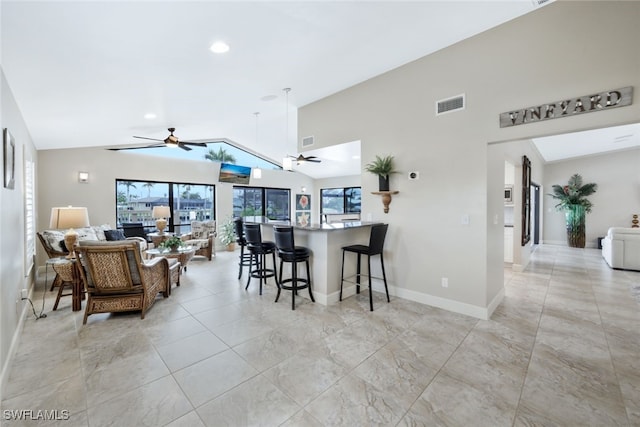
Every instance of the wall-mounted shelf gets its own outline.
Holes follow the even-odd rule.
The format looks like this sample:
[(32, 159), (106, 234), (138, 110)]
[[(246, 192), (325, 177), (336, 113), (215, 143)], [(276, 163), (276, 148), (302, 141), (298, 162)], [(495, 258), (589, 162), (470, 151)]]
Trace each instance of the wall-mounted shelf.
[(391, 203), (393, 194), (397, 194), (400, 192), (398, 191), (380, 191), (378, 192), (372, 192), (372, 194), (377, 195), (381, 195), (382, 197), (382, 201), (384, 208), (384, 213), (388, 213), (389, 209), (389, 204)]

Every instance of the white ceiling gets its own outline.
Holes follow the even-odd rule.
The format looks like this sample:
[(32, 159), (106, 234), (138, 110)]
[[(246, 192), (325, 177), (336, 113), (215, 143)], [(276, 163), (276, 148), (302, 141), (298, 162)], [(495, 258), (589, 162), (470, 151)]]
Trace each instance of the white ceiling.
[(532, 139), (538, 151), (546, 162), (552, 162), (564, 160), (570, 158), (580, 157), (600, 154), (608, 152), (631, 149), (640, 147), (640, 124), (631, 124), (629, 125), (619, 126), (587, 131), (570, 133), (548, 137), (538, 138)]
[[(286, 154), (296, 154), (296, 121), (298, 108), (531, 11), (538, 7), (534, 0), (484, 1), (312, 1), (258, 2), (108, 1), (6, 1), (2, 1), (2, 67), (37, 149), (103, 146), (145, 145), (133, 135), (164, 139), (167, 135), (166, 127), (176, 127), (176, 136), (183, 140), (229, 139), (279, 162)], [(215, 55), (207, 49), (215, 40), (225, 40), (231, 48), (227, 54)], [(323, 169), (304, 164), (304, 172), (314, 177), (330, 166), (328, 157)], [(144, 119), (146, 112), (158, 115), (154, 120)], [(292, 88), (285, 105), (284, 87)], [(253, 113), (260, 112), (259, 127)]]

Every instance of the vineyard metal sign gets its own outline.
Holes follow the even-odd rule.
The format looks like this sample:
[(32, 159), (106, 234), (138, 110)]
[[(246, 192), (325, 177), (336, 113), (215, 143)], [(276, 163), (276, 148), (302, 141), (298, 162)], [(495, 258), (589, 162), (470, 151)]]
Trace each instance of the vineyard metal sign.
[(553, 119), (573, 116), (581, 114), (606, 110), (619, 107), (632, 105), (633, 86), (622, 88), (579, 97), (561, 100), (532, 107), (529, 107), (503, 113), (499, 117), (501, 128)]

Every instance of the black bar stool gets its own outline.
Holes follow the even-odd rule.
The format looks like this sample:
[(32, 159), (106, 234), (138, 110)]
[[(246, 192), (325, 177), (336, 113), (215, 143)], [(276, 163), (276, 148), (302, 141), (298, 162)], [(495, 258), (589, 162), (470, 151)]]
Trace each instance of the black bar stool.
[[(243, 229), (250, 257), (249, 268), (249, 275), (245, 289), (248, 289), (252, 277), (260, 279), (260, 295), (262, 295), (262, 282), (266, 283), (267, 278), (272, 277), (276, 280), (276, 284), (278, 285), (275, 254), (276, 248), (275, 243), (268, 241), (262, 241), (260, 224), (244, 224)], [(273, 259), (273, 269), (266, 268), (266, 255), (271, 254)], [(254, 268), (254, 259), (255, 263), (256, 268)]]
[[(311, 301), (315, 302), (311, 287), (310, 270), (309, 264), (310, 252), (308, 248), (300, 246), (295, 246), (293, 228), (289, 226), (274, 226), (275, 243), (280, 261), (280, 273), (278, 291), (275, 301), (277, 303), (282, 289), (292, 290), (292, 310), (295, 310), (295, 298), (298, 290), (308, 288)], [(283, 262), (292, 263), (292, 273), (291, 278), (283, 280)], [(305, 262), (307, 275), (306, 279), (298, 277), (297, 264), (300, 262)], [(291, 285), (285, 285), (285, 283), (291, 283)]]
[(352, 252), (357, 254), (356, 291), (358, 293), (360, 293), (361, 273), (361, 255), (367, 255), (368, 272), (369, 286), (369, 293), (370, 311), (373, 311), (372, 285), (372, 281), (370, 260), (371, 256), (380, 255), (380, 259), (382, 270), (385, 289), (388, 303), (390, 302), (384, 265), (383, 254), (383, 248), (387, 230), (389, 224), (379, 224), (371, 227), (370, 241), (368, 246), (362, 245), (353, 245), (342, 247), (343, 252), (342, 257), (342, 267), (341, 280), (340, 295), (339, 299), (342, 300), (342, 296), (344, 277), (344, 261), (346, 252)]
[(247, 246), (247, 242), (244, 233), (243, 222), (242, 218), (235, 218), (234, 221), (235, 231), (237, 238), (236, 243), (240, 246), (239, 267), (239, 272), (238, 279), (240, 279), (242, 275), (243, 271), (243, 267), (250, 267), (251, 255), (249, 252), (245, 252), (245, 247)]

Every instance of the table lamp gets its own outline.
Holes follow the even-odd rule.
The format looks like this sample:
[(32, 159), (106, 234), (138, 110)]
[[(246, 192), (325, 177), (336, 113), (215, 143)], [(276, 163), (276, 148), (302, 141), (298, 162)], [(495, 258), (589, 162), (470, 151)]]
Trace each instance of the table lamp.
[(152, 217), (156, 219), (156, 226), (158, 230), (159, 234), (164, 234), (164, 230), (167, 225), (167, 220), (171, 215), (170, 208), (167, 206), (153, 206)]
[(86, 207), (75, 207), (70, 206), (66, 207), (55, 207), (51, 209), (50, 228), (55, 229), (68, 229), (64, 236), (65, 245), (69, 253), (66, 258), (70, 259), (75, 258), (74, 244), (76, 244), (78, 237), (78, 233), (73, 229), (76, 228), (88, 227), (90, 224), (88, 215), (88, 211)]

